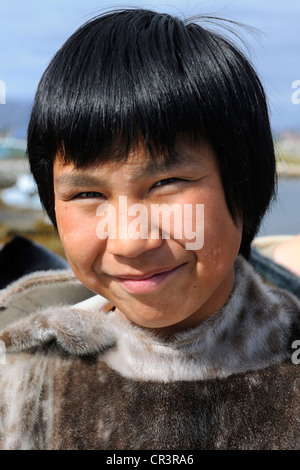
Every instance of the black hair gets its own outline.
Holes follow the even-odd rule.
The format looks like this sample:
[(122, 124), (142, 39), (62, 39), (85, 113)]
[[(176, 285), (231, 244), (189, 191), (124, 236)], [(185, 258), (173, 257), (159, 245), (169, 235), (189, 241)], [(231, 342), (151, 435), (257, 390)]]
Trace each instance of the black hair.
[(243, 236), (239, 252), (248, 258), (251, 243), (274, 194), (276, 186), (276, 172), (273, 142), (265, 94), (261, 83), (249, 60), (230, 39), (220, 33), (203, 27), (195, 20), (182, 20), (170, 15), (142, 9), (125, 9), (100, 15), (81, 26), (66, 42), (53, 58), (42, 77), (36, 94), (29, 125), (27, 150), (31, 170), (37, 184), (41, 201), (54, 225), (55, 220), (52, 166), (54, 157), (59, 153), (67, 161), (72, 162), (78, 167), (92, 166), (96, 162), (117, 158), (111, 147), (117, 142), (123, 159), (134, 144), (143, 139), (153, 154), (168, 156), (180, 134), (185, 132), (192, 140), (208, 142), (217, 155), (228, 208), (234, 220), (241, 216), (243, 223)]

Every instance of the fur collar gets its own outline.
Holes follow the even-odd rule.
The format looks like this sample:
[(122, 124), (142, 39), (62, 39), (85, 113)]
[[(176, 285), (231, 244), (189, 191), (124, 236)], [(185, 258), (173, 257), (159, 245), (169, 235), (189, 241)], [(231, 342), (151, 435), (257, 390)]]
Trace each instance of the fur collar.
[(224, 307), (195, 328), (179, 333), (167, 340), (162, 339), (137, 326), (125, 321), (108, 308), (106, 299), (96, 296), (72, 306), (64, 304), (48, 307), (25, 317), (1, 331), (0, 340), (4, 341), (8, 352), (31, 351), (44, 353), (51, 348), (51, 354), (64, 354), (80, 356), (89, 356), (101, 355), (101, 359), (112, 369), (127, 377), (145, 381), (156, 380), (163, 382), (185, 380), (199, 380), (226, 377), (232, 374), (261, 369), (290, 358), (291, 334), (296, 322), (299, 330), (300, 301), (287, 292), (266, 286), (245, 259), (238, 257), (235, 267), (235, 284), (231, 295)]

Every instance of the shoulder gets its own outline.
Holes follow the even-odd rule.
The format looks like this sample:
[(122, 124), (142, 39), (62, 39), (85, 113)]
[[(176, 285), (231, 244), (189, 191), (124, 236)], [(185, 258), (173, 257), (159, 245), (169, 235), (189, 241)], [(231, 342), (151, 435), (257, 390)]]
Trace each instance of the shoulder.
[(273, 283), (262, 274), (258, 266), (254, 263), (252, 257), (250, 261), (246, 260), (241, 256), (239, 256), (236, 261), (235, 265), (237, 298), (241, 297), (248, 302), (250, 302), (258, 306), (264, 307), (264, 310), (274, 312), (273, 310), (291, 313), (300, 314), (300, 300), (292, 291), (288, 289), (288, 286), (282, 287)]
[(0, 342), (5, 345), (6, 352), (11, 354), (34, 350), (35, 354), (39, 351), (45, 352), (50, 344), (53, 351), (53, 345), (65, 354), (80, 355), (94, 354), (96, 350), (100, 351), (111, 341), (105, 339), (111, 336), (107, 327), (106, 314), (108, 301), (104, 298), (96, 295), (81, 284), (70, 270), (48, 271), (31, 274), (23, 277), (0, 292)]
[(86, 299), (90, 297), (94, 294), (85, 287), (79, 281), (74, 275), (71, 270), (49, 270), (32, 273), (24, 276), (10, 284), (4, 289), (0, 290), (0, 330), (13, 323), (33, 313), (39, 309), (61, 305), (71, 305)]

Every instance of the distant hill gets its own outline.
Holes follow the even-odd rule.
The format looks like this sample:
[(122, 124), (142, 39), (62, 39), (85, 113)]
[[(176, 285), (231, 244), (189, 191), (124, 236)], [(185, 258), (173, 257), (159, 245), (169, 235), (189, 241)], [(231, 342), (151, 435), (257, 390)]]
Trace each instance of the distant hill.
[(14, 137), (23, 138), (26, 136), (27, 127), (29, 119), (32, 103), (31, 101), (9, 101), (7, 100), (6, 104), (0, 104), (0, 134), (4, 135), (9, 134)]

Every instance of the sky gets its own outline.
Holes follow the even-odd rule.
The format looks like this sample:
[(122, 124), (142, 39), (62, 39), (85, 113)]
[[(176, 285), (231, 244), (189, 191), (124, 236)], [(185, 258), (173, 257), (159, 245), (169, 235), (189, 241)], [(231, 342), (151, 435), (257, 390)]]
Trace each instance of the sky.
[(182, 18), (200, 14), (210, 14), (241, 22), (256, 28), (261, 32), (254, 36), (244, 31), (243, 35), (251, 50), (251, 59), (258, 72), (267, 93), (270, 109), (272, 126), (276, 130), (300, 129), (300, 103), (293, 102), (292, 97), (298, 90), (291, 87), (293, 83), (300, 87), (300, 0), (187, 0), (151, 1), (144, 3), (134, 0), (113, 2), (92, 0), (0, 0), (0, 85), (5, 84), (5, 103), (17, 100), (32, 100), (41, 75), (54, 54), (77, 28), (90, 18), (106, 10), (136, 6), (174, 14)]

